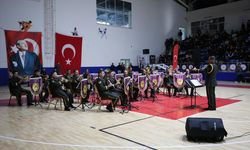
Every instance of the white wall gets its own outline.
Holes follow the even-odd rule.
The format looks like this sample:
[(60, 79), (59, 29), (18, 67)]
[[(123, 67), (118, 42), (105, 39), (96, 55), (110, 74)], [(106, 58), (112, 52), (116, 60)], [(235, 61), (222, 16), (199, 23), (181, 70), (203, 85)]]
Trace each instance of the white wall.
[(37, 32), (43, 32), (44, 28), (44, 9), (43, 4), (44, 6), (44, 1), (42, 0), (1, 0), (0, 3), (0, 28), (1, 26), (0, 33), (0, 68), (7, 68), (7, 59), (5, 39), (4, 30), (20, 30), (19, 24), (18, 21), (23, 21), (23, 20), (27, 21), (31, 20), (33, 25), (30, 30), (30, 31)]
[[(113, 61), (116, 65), (122, 58), (130, 58), (130, 59), (134, 65), (137, 65), (137, 55), (142, 54), (142, 49), (146, 48), (150, 48), (150, 54), (154, 54), (158, 55), (162, 52), (164, 48), (164, 43), (163, 24), (161, 17), (159, 17), (161, 12), (159, 11), (160, 3), (154, 0), (127, 0), (132, 2), (132, 29), (123, 28), (100, 25), (96, 23), (96, 0), (76, 0), (72, 1), (64, 0), (56, 0), (56, 31), (61, 33), (68, 34), (71, 32), (76, 25), (79, 34), (83, 36), (83, 57), (82, 66), (103, 66), (110, 65)], [(101, 37), (98, 33), (98, 28), (102, 29), (107, 28), (107, 39)]]
[[(82, 67), (101, 66), (109, 66), (113, 61), (116, 65), (122, 58), (130, 58), (133, 64), (137, 66), (137, 55), (142, 54), (142, 49), (146, 48), (150, 48), (150, 54), (158, 55), (164, 51), (164, 44), (165, 38), (169, 37), (176, 36), (179, 28), (185, 26), (185, 9), (181, 6), (172, 0), (125, 0), (131, 2), (132, 2), (132, 29), (123, 28), (100, 25), (96, 23), (96, 0), (56, 0), (55, 18), (56, 26), (55, 28), (56, 32), (70, 35), (74, 28), (77, 27), (79, 35), (83, 37)], [(16, 21), (25, 20), (31, 20), (33, 25), (30, 31), (35, 31), (44, 32), (44, 0), (0, 0), (0, 27), (9, 30), (19, 30), (19, 25)], [(1, 28), (0, 33), (0, 68), (7, 68), (6, 50), (4, 31)], [(102, 29), (107, 28), (107, 38), (101, 38), (100, 34), (98, 34), (98, 28)], [(46, 60), (43, 54), (43, 62), (48, 62), (43, 65), (46, 67), (53, 67), (54, 61), (50, 59), (50, 61)]]
[(162, 16), (164, 23), (164, 32), (165, 38), (172, 38), (172, 37), (176, 39), (178, 38), (179, 27), (181, 27), (187, 30), (187, 22), (186, 15), (187, 13), (185, 8), (179, 4), (177, 3), (173, 0), (162, 0), (161, 4), (163, 8), (162, 10), (163, 12), (163, 16)]
[(191, 32), (191, 22), (199, 21), (204, 20), (220, 17), (225, 17), (225, 30), (229, 32), (232, 30), (230, 29), (236, 30), (240, 30), (241, 24), (243, 22), (247, 22), (245, 21), (250, 20), (250, 1), (248, 0), (243, 0), (235, 2), (234, 2), (216, 6), (203, 9), (195, 10), (196, 11), (191, 11), (187, 13), (188, 29), (188, 34), (192, 33)]

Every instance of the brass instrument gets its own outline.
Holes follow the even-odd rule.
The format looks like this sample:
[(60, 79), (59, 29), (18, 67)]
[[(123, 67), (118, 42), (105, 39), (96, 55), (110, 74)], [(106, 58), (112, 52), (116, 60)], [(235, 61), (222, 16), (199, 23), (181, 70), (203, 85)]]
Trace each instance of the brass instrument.
[(15, 75), (19, 80), (18, 84), (19, 82), (19, 84), (23, 83), (28, 82), (30, 77), (29, 76), (25, 76)]

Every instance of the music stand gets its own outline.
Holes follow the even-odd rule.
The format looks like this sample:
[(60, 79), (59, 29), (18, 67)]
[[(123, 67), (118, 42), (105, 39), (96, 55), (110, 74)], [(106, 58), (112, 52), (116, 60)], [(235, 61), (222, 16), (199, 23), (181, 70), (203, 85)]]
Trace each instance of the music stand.
[[(191, 80), (187, 80), (186, 84), (187, 82), (188, 85), (189, 86), (193, 88), (194, 88), (194, 92), (193, 96), (191, 96), (191, 106), (190, 107), (192, 108), (196, 108), (197, 107), (196, 102), (196, 94), (197, 96), (196, 88), (202, 87), (203, 85), (199, 80), (195, 79), (189, 79)], [(193, 97), (194, 95), (194, 105), (193, 102)]]
[[(127, 103), (126, 107), (127, 107), (129, 111), (133, 108), (137, 109), (138, 111), (139, 108), (132, 105), (131, 102), (130, 95), (129, 97), (131, 90), (130, 92), (130, 87), (132, 83), (132, 81), (130, 77), (125, 77), (124, 80), (124, 92), (127, 97)], [(123, 114), (125, 112), (123, 109)]]
[(92, 106), (93, 107), (89, 106), (85, 103), (83, 103), (83, 99), (87, 97), (88, 93), (87, 93), (89, 89), (88, 90), (89, 86), (88, 88), (88, 83), (89, 83), (87, 79), (86, 78), (81, 80), (76, 88), (78, 88), (80, 84), (80, 96), (81, 100), (79, 105), (76, 107), (75, 108), (75, 109), (79, 107), (80, 108), (81, 106), (82, 111), (85, 111), (85, 107), (83, 106), (87, 106), (86, 107), (91, 109), (92, 108), (94, 107)]
[(140, 98), (140, 101), (143, 99), (142, 92), (143, 94), (146, 89), (148, 85), (147, 84), (147, 79), (146, 75), (139, 75), (138, 78), (138, 85), (139, 93), (138, 98)]
[[(42, 105), (40, 103), (40, 98), (39, 96), (42, 91), (43, 83), (42, 84), (42, 79), (41, 77), (38, 77), (34, 78), (30, 78), (29, 82), (30, 90), (34, 97), (35, 105), (35, 106), (39, 105), (42, 109)], [(39, 97), (38, 99), (36, 98)]]
[(160, 78), (159, 74), (151, 74), (150, 77), (150, 86), (151, 90), (154, 90), (154, 92), (152, 96), (153, 96), (153, 101), (154, 103), (156, 98), (157, 100), (156, 91), (159, 86), (159, 81), (160, 83), (159, 78)]

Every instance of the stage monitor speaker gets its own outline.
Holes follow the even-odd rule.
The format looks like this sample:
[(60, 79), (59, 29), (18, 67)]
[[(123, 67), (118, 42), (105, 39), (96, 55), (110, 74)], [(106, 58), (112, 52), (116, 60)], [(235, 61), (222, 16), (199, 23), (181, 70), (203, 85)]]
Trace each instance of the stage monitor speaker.
[(150, 52), (150, 50), (148, 49), (143, 49), (143, 54), (149, 54)]
[(187, 138), (188, 140), (199, 141), (217, 142), (222, 141), (227, 134), (226, 130), (224, 128), (223, 124), (222, 119), (218, 118), (196, 118), (189, 117), (186, 121), (186, 128)]
[(156, 56), (154, 55), (150, 55), (149, 61), (150, 59), (150, 64), (155, 64), (156, 58)]

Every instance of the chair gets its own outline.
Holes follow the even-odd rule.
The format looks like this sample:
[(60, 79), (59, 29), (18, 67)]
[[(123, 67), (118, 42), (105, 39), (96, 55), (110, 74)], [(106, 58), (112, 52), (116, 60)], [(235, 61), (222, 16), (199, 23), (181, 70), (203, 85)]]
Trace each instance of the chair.
[[(50, 86), (48, 89), (49, 93), (48, 102), (48, 107), (47, 108), (48, 110), (51, 104), (54, 105), (54, 109), (56, 110), (57, 103), (60, 102), (60, 106), (61, 110), (63, 110), (62, 107), (63, 99), (60, 97), (54, 97), (51, 93)], [(55, 103), (51, 103), (54, 101), (55, 101)]]
[[(10, 94), (10, 96), (8, 106), (10, 106), (11, 102), (13, 96), (16, 96), (11, 92), (10, 85), (8, 85), (9, 90)], [(21, 97), (27, 95), (25, 93), (21, 93)], [(17, 98), (16, 101), (17, 103)]]
[[(15, 96), (10, 90), (10, 96), (8, 106), (10, 106), (11, 102), (13, 96)], [(21, 97), (27, 95), (25, 93), (21, 93)], [(17, 103), (17, 98), (16, 101)]]
[(101, 98), (101, 95), (100, 97), (99, 92), (97, 87), (94, 83), (94, 89), (95, 103), (98, 104), (99, 104), (98, 111), (102, 110), (101, 109), (102, 104), (103, 105), (107, 105), (111, 103), (113, 110), (116, 108), (114, 108), (114, 104), (112, 100), (113, 99), (107, 99)]

